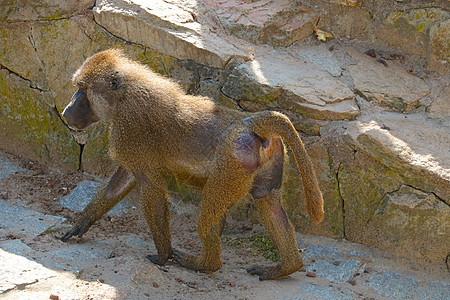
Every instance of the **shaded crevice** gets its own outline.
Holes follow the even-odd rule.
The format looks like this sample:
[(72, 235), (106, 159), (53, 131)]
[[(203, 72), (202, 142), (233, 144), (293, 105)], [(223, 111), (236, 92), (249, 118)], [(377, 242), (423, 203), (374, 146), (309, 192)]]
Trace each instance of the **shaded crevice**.
[(83, 144), (76, 143), (78, 144), (80, 148), (79, 157), (78, 167), (77, 171), (81, 171), (83, 170), (82, 163), (82, 158), (85, 145)]
[[(164, 75), (168, 77), (169, 77), (170, 72), (163, 59), (161, 58), (163, 57), (157, 57), (158, 61), (161, 65), (164, 71)], [(147, 51), (152, 48), (150, 48), (146, 46), (142, 46), (144, 47), (144, 50), (143, 55), (145, 59), (142, 61), (144, 64), (148, 64)]]
[(45, 22), (50, 22), (64, 20), (68, 20), (73, 17), (77, 16), (81, 16), (78, 14), (77, 15), (73, 15), (71, 16), (58, 18), (50, 19), (43, 19), (25, 20), (12, 20), (0, 21), (0, 25), (2, 23), (15, 24), (26, 23)]
[(378, 207), (382, 207), (381, 206), (387, 194), (395, 193), (400, 191), (402, 187), (409, 187), (415, 190), (422, 192), (426, 194), (430, 194), (434, 196), (437, 200), (450, 207), (450, 204), (440, 197), (434, 192), (432, 191), (428, 191), (417, 187), (410, 184), (402, 183), (401, 182), (397, 188), (391, 191), (386, 191), (381, 198), (379, 203)]
[(385, 191), (378, 202), (377, 208), (374, 211), (369, 217), (366, 222), (366, 225), (370, 223), (377, 211), (381, 210), (381, 213), (384, 213), (384, 208), (386, 196), (393, 193), (399, 192), (402, 188), (403, 187), (409, 187), (416, 190), (427, 194), (431, 194), (434, 195), (437, 200), (443, 203), (448, 206), (450, 206), (450, 205), (445, 202), (445, 200), (441, 199), (436, 193), (424, 190), (416, 187), (412, 185), (403, 183), (399, 183), (397, 188), (394, 189), (389, 191)]
[(434, 195), (437, 200), (450, 207), (450, 203), (448, 203), (434, 192), (425, 190), (409, 184), (401, 184), (403, 185), (412, 188), (421, 192)]
[(8, 71), (10, 75), (14, 75), (25, 81), (29, 83), (29, 87), (40, 92), (47, 92), (50, 90), (47, 90), (40, 88), (31, 80), (24, 77), (18, 73), (1, 64), (0, 65), (0, 69), (4, 69)]
[(343, 236), (345, 240), (346, 237), (346, 218), (345, 201), (343, 196), (342, 195), (340, 186), (339, 175), (341, 168), (342, 162), (340, 162), (338, 166), (337, 171), (335, 177), (336, 178), (338, 194), (341, 201), (342, 220)]
[(239, 109), (245, 112), (250, 112), (248, 111), (240, 105), (240, 100), (232, 97), (228, 95), (224, 92), (223, 91), (223, 86), (220, 86), (219, 89), (220, 93), (224, 96), (228, 98), (233, 100), (236, 104)]
[(87, 30), (82, 30), (83, 34), (92, 42), (93, 42), (93, 40), (91, 36), (85, 31)]
[(70, 130), (69, 126), (67, 124), (63, 119), (62, 115), (61, 114), (57, 108), (56, 106), (57, 105), (53, 106), (53, 108), (55, 112), (58, 116), (58, 117), (60, 120), (64, 125), (66, 127)]
[(105, 31), (110, 35), (128, 44), (135, 45), (142, 47), (145, 49), (146, 47), (145, 45), (134, 42), (129, 41), (119, 36), (114, 34), (107, 29), (96, 21), (94, 16), (93, 21), (94, 23)]
[(395, 193), (399, 191), (403, 185), (404, 184), (399, 184), (399, 185), (396, 189), (389, 191), (385, 191), (383, 194), (380, 198), (376, 207), (372, 213), (369, 216), (366, 222), (365, 221), (365, 225), (368, 225), (372, 220), (375, 215), (375, 214), (379, 214), (376, 212), (380, 210), (383, 211), (383, 205), (385, 201), (385, 199), (388, 194)]
[(234, 100), (236, 101), (236, 105), (243, 111), (245, 111), (247, 110), (240, 105), (240, 100)]
[(34, 50), (36, 54), (37, 59), (38, 59), (42, 66), (43, 67), (45, 67), (45, 63), (43, 61), (39, 56), (37, 47), (36, 46), (36, 45), (33, 34), (33, 27), (30, 27), (30, 35), (27, 36), (28, 39)]

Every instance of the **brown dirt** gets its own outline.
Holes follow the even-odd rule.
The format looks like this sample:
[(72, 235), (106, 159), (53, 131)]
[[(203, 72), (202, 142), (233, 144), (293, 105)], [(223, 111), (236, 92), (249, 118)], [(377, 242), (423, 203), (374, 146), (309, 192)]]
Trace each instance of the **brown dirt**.
[[(359, 298), (376, 298), (380, 296), (364, 284), (359, 278), (354, 278), (343, 284), (332, 283), (322, 278), (311, 276), (304, 269), (292, 275), (288, 279), (261, 283), (256, 276), (249, 276), (244, 269), (253, 264), (269, 265), (274, 263), (266, 258), (247, 240), (250, 236), (263, 233), (261, 225), (227, 220), (222, 242), (222, 255), (223, 267), (220, 271), (210, 274), (199, 273), (187, 270), (172, 262), (162, 268), (153, 264), (144, 257), (152, 251), (127, 245), (124, 241), (130, 237), (137, 237), (152, 244), (150, 232), (138, 209), (131, 209), (124, 216), (118, 217), (105, 216), (90, 228), (83, 238), (73, 238), (63, 244), (59, 239), (79, 217), (81, 214), (62, 207), (59, 201), (61, 197), (67, 195), (82, 181), (86, 179), (101, 181), (105, 180), (85, 173), (63, 174), (31, 161), (4, 154), (14, 164), (29, 171), (12, 175), (6, 178), (0, 179), (0, 199), (15, 205), (19, 198), (26, 203), (27, 208), (50, 215), (61, 216), (67, 219), (67, 224), (60, 227), (55, 231), (43, 234), (33, 239), (18, 235), (9, 235), (0, 230), (0, 241), (19, 239), (39, 253), (66, 247), (71, 244), (81, 244), (88, 245), (103, 241), (109, 242), (115, 241), (117, 245), (109, 259), (100, 259), (94, 264), (86, 266), (80, 274), (58, 270), (58, 275), (5, 293), (0, 295), (0, 299), (49, 299), (51, 295), (66, 299), (163, 299), (277, 299), (282, 298), (295, 299), (295, 289), (304, 284), (350, 290)], [(365, 251), (370, 257), (360, 259), (367, 270), (406, 272), (427, 280), (434, 277), (438, 280), (445, 276), (446, 270), (429, 266), (396, 264), (393, 259), (373, 249), (348, 242), (298, 234), (297, 238), (301, 238), (306, 243), (330, 245), (347, 250)], [(198, 253), (200, 247), (196, 232), (197, 206), (184, 203), (173, 195), (171, 204), (175, 211), (171, 217), (172, 239), (174, 247), (185, 252)], [(134, 203), (136, 195), (132, 193), (128, 200)]]

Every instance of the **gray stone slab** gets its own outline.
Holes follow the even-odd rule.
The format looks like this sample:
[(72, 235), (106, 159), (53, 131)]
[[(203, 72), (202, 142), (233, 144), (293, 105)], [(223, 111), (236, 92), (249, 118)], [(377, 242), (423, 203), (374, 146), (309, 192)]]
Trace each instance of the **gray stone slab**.
[(30, 255), (34, 250), (20, 240), (19, 239), (15, 239), (13, 240), (9, 240), (1, 242), (0, 243), (0, 249), (2, 249), (7, 252), (19, 255), (26, 256)]
[(427, 299), (446, 300), (450, 299), (450, 285), (448, 284), (438, 283), (432, 282), (426, 287), (428, 288), (418, 291), (418, 295), (420, 296), (420, 299)]
[(349, 260), (338, 259), (334, 260), (317, 260), (311, 264), (307, 267), (307, 271), (316, 273), (317, 276), (331, 281), (337, 283), (342, 283), (347, 281), (357, 272), (361, 265), (361, 262), (354, 260)]
[(88, 180), (84, 180), (76, 186), (74, 190), (70, 194), (66, 196), (61, 198), (60, 202), (62, 206), (71, 210), (76, 211), (82, 211), (89, 203), (99, 187), (101, 186), (101, 183), (93, 181)]
[(292, 50), (291, 54), (296, 57), (309, 61), (317, 65), (322, 69), (328, 72), (334, 77), (341, 76), (343, 70), (340, 62), (327, 47), (323, 44), (319, 45), (311, 46), (298, 45), (293, 47), (290, 49)]
[[(60, 202), (62, 206), (71, 210), (76, 211), (82, 211), (89, 203), (101, 185), (101, 183), (89, 180), (84, 180), (68, 195), (62, 198), (61, 198)], [(133, 207), (131, 204), (125, 201), (120, 201), (110, 212), (109, 210), (108, 215), (114, 215), (119, 216), (123, 215), (127, 212), (129, 208)]]
[(367, 253), (363, 252), (359, 252), (354, 250), (346, 250), (348, 251), (343, 251), (342, 254), (346, 254), (354, 256), (363, 257), (367, 256)]
[(21, 173), (26, 171), (27, 170), (16, 166), (12, 164), (10, 160), (0, 155), (0, 179), (3, 178), (5, 178), (11, 175), (12, 174)]
[(449, 299), (450, 295), (450, 286), (446, 284), (432, 282), (425, 286), (421, 286), (416, 279), (404, 277), (400, 273), (382, 272), (383, 273), (369, 275), (369, 281), (364, 283), (366, 285), (374, 289), (374, 291), (383, 296), (395, 299)]
[(297, 243), (299, 249), (304, 249), (304, 250), (301, 255), (304, 259), (319, 258), (319, 257), (324, 258), (340, 258), (340, 252), (339, 248), (332, 246), (325, 246), (309, 244), (306, 244), (301, 241)]
[(328, 286), (326, 287), (309, 284), (304, 284), (295, 289), (295, 295), (284, 297), (281, 299), (290, 300), (320, 300), (325, 299), (330, 300), (328, 299), (339, 300), (350, 300), (358, 298), (354, 293), (346, 289), (342, 288), (338, 290), (336, 288)]
[(84, 269), (83, 267), (79, 266), (73, 266), (69, 264), (71, 263), (60, 263), (56, 262), (51, 259), (47, 258), (41, 258), (40, 261), (41, 262), (46, 265), (52, 268), (52, 269), (70, 272), (74, 274), (79, 279)]
[(46, 268), (37, 262), (22, 256), (0, 249), (0, 294), (17, 287), (32, 284), (41, 280), (52, 277), (58, 274), (54, 271)]
[(38, 260), (55, 269), (72, 272), (74, 274), (79, 278), (86, 267), (97, 262), (102, 259), (106, 259), (110, 257), (115, 247), (116, 243), (110, 243), (102, 241), (103, 242), (98, 242), (86, 244), (73, 244), (63, 248), (48, 251)]
[(65, 218), (61, 217), (48, 215), (25, 208), (12, 205), (0, 199), (0, 228), (4, 228), (16, 233), (23, 234), (28, 236), (35, 237), (41, 234), (51, 227), (57, 224), (57, 223), (65, 221)]
[(441, 118), (450, 117), (450, 103), (449, 99), (450, 91), (450, 85), (448, 85), (432, 103), (428, 109), (427, 110), (429, 114), (427, 115), (433, 119), (437, 118)]
[(350, 56), (358, 61), (357, 63), (348, 66), (348, 70), (353, 80), (357, 93), (372, 102), (378, 105), (387, 107), (400, 112), (413, 110), (419, 103), (420, 99), (430, 93), (429, 87), (424, 80), (407, 72), (401, 65), (391, 61), (385, 62), (389, 65), (386, 67), (375, 59), (352, 48), (348, 48), (347, 51)]
[(369, 282), (365, 282), (364, 284), (371, 287), (378, 293), (382, 295), (396, 299), (400, 299), (411, 298), (415, 289), (416, 289), (418, 285), (418, 281), (416, 279), (408, 278), (403, 277), (402, 275), (397, 273), (383, 272), (384, 273), (369, 275)]
[[(10, 253), (15, 254), (31, 259), (31, 257), (37, 256), (37, 252), (35, 251), (27, 245), (22, 242), (18, 239), (14, 239), (16, 240), (11, 240), (0, 242), (0, 248)], [(58, 259), (58, 256), (52, 255), (49, 257), (41, 257), (37, 260), (38, 263), (42, 263), (47, 266), (49, 266), (53, 269), (57, 269), (62, 270), (74, 272), (77, 276), (81, 273), (82, 269), (81, 267), (73, 267), (65, 263), (59, 263), (55, 262), (55, 258)], [(36, 261), (34, 258), (33, 261)]]
[(88, 264), (93, 261), (101, 259), (109, 258), (114, 249), (113, 245), (106, 242), (95, 242), (97, 243), (81, 244), (74, 244), (64, 248), (54, 250), (47, 252), (47, 258), (49, 258), (56, 263), (69, 263), (73, 267), (82, 267)]
[(125, 247), (143, 250), (152, 252), (156, 252), (157, 251), (155, 246), (153, 243), (149, 243), (136, 236), (133, 236), (129, 237), (125, 237), (125, 238), (122, 243)]

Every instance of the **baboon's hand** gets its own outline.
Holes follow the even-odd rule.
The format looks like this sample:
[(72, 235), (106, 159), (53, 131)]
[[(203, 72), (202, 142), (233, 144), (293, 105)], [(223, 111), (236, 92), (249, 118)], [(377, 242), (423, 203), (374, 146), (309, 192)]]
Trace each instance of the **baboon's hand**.
[(64, 235), (61, 238), (62, 241), (66, 241), (71, 237), (77, 235), (80, 239), (84, 233), (88, 231), (88, 230), (92, 224), (92, 222), (87, 218), (82, 218), (79, 222)]

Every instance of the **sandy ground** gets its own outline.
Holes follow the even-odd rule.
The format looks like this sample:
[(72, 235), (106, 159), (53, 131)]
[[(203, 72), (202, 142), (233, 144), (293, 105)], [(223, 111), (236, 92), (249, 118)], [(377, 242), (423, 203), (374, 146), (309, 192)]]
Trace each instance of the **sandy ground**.
[[(153, 264), (144, 256), (155, 252), (149, 230), (137, 208), (132, 208), (123, 216), (106, 216), (96, 223), (83, 238), (73, 238), (65, 244), (58, 239), (81, 215), (61, 206), (60, 198), (66, 196), (83, 180), (103, 180), (87, 174), (78, 173), (69, 175), (62, 174), (33, 162), (4, 154), (13, 164), (27, 170), (0, 179), (0, 199), (11, 204), (24, 206), (28, 209), (51, 215), (65, 217), (67, 221), (34, 238), (0, 229), (0, 242), (20, 240), (34, 251), (28, 258), (55, 272), (54, 276), (37, 280), (31, 284), (24, 284), (0, 294), (0, 299), (331, 299), (378, 299), (403, 298), (395, 288), (389, 293), (383, 291), (384, 282), (375, 276), (386, 274), (401, 274), (399, 285), (404, 285), (403, 279), (412, 280), (416, 289), (427, 291), (432, 288), (431, 282), (443, 285), (444, 290), (438, 296), (448, 291), (449, 274), (445, 265), (434, 265), (405, 260), (397, 260), (374, 249), (342, 240), (334, 240), (322, 237), (297, 234), (297, 238), (303, 243), (327, 249), (339, 249), (339, 258), (325, 252), (316, 256), (329, 256), (337, 267), (340, 262), (358, 261), (357, 267), (351, 270), (352, 274), (344, 283), (319, 277), (312, 277), (306, 268), (316, 262), (316, 258), (306, 256), (304, 269), (283, 280), (260, 282), (256, 276), (247, 275), (245, 268), (255, 263), (274, 264), (270, 260), (263, 257), (261, 249), (251, 243), (250, 239), (257, 234), (264, 234), (261, 225), (228, 220), (222, 239), (223, 267), (220, 271), (210, 274), (199, 273), (187, 270), (172, 262), (162, 268)], [(173, 210), (171, 221), (173, 246), (183, 251), (198, 253), (199, 243), (196, 233), (197, 207), (172, 198), (171, 202)], [(58, 260), (52, 253), (76, 246), (87, 247), (85, 251), (74, 252), (65, 260)], [(92, 251), (105, 251), (105, 255), (99, 255), (90, 260), (85, 258)]]

